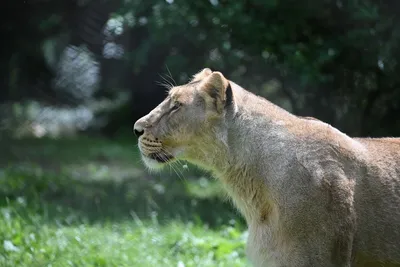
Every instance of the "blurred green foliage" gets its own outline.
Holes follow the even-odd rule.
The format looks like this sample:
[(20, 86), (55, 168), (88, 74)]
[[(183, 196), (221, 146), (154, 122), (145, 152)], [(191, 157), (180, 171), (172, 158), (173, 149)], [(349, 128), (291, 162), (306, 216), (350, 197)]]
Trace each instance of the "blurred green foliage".
[(400, 49), (399, 42), (400, 33), (394, 10), (390, 10), (391, 2), (382, 3), (375, 1), (318, 1), (312, 0), (294, 1), (290, 0), (276, 1), (163, 1), (159, 0), (143, 5), (141, 1), (127, 1), (120, 14), (129, 13), (140, 22), (141, 17), (146, 17), (147, 25), (137, 24), (133, 27), (147, 27), (149, 34), (140, 44), (147, 49), (132, 50), (131, 54), (139, 53), (142, 60), (154, 51), (148, 47), (168, 46), (170, 53), (165, 59), (172, 73), (180, 73), (182, 83), (192, 73), (204, 66), (222, 70), (235, 80), (242, 83), (253, 91), (262, 94), (260, 85), (267, 80), (274, 78), (285, 84), (280, 89), (291, 101), (291, 106), (296, 113), (303, 115), (311, 115), (329, 122), (351, 134), (364, 135), (400, 135), (400, 130), (398, 120), (400, 97), (399, 65), (397, 60)]
[[(38, 49), (47, 40), (52, 39), (55, 46), (61, 44), (85, 45), (96, 55), (101, 67), (100, 95), (108, 96), (118, 90), (130, 91), (132, 99), (123, 113), (110, 114), (110, 128), (114, 129), (119, 124), (130, 123), (153, 108), (164, 96), (163, 89), (156, 83), (164, 80), (159, 74), (172, 75), (170, 83), (185, 83), (191, 75), (206, 66), (222, 71), (231, 79), (247, 88), (300, 115), (314, 116), (331, 124), (350, 134), (375, 136), (400, 134), (400, 123), (397, 118), (400, 111), (399, 69), (400, 43), (399, 21), (396, 15), (399, 7), (396, 1), (356, 0), (343, 1), (333, 0), (231, 1), (221, 0), (199, 1), (177, 0), (154, 0), (150, 1), (130, 0), (115, 0), (89, 1), (61, 1), (62, 5), (53, 5), (50, 0), (21, 5), (22, 11), (31, 10), (30, 14), (19, 12), (14, 20), (8, 22), (6, 42), (9, 48), (3, 51), (2, 70), (8, 80), (7, 87), (9, 91), (1, 96), (5, 99), (36, 97), (51, 94), (51, 85), (43, 82), (51, 78), (32, 74), (36, 72), (43, 73), (46, 65), (40, 66), (36, 60), (26, 64), (26, 56), (32, 56), (38, 60), (44, 57)], [(102, 53), (103, 45), (109, 41), (118, 44), (125, 48), (123, 58), (104, 58)], [(112, 38), (103, 33), (110, 19), (114, 19), (119, 33), (115, 30)], [(29, 41), (29, 47), (20, 41), (17, 46), (11, 46), (17, 37)], [(277, 90), (271, 96), (269, 86), (272, 80), (277, 86)], [(22, 16), (29, 16), (29, 25), (21, 24)], [(38, 90), (26, 88), (38, 88), (38, 84), (42, 85), (42, 93), (35, 94)], [(60, 53), (60, 48), (52, 53)]]

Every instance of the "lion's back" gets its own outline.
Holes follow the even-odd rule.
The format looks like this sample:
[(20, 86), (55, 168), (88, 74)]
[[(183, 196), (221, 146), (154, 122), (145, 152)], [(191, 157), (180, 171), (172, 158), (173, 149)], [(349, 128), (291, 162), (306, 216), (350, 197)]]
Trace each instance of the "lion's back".
[(363, 169), (362, 177), (358, 177), (355, 193), (355, 206), (357, 213), (358, 228), (357, 240), (356, 244), (360, 251), (364, 251), (383, 259), (388, 258), (400, 261), (400, 252), (398, 248), (398, 243), (400, 239), (400, 138), (354, 138), (366, 148), (366, 156)]
[(307, 131), (302, 131), (307, 138), (302, 140), (302, 147), (306, 148), (304, 164), (309, 165), (313, 162), (336, 162), (340, 163), (344, 171), (350, 178), (356, 180), (354, 191), (354, 205), (357, 221), (357, 230), (355, 244), (355, 251), (361, 255), (370, 255), (376, 259), (382, 259), (382, 263), (400, 262), (400, 251), (398, 245), (400, 238), (400, 138), (351, 138), (325, 123), (314, 120), (307, 119), (303, 122)]
[(400, 157), (400, 138), (353, 138), (358, 141), (367, 147), (371, 154), (381, 155), (384, 156), (389, 154), (395, 156)]

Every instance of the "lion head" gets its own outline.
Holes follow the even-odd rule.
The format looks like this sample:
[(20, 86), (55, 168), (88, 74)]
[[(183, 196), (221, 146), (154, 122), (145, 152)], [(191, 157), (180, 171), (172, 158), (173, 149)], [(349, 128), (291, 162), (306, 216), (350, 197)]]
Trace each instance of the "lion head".
[(186, 160), (195, 159), (201, 156), (202, 146), (209, 144), (213, 139), (218, 138), (218, 130), (212, 130), (218, 128), (222, 123), (228, 98), (232, 98), (232, 95), (227, 97), (226, 91), (229, 86), (228, 80), (219, 72), (214, 72), (207, 68), (196, 74), (190, 82), (184, 85), (172, 87), (169, 91), (168, 95), (165, 100), (161, 103), (147, 115), (139, 119), (134, 125), (134, 132), (139, 138), (138, 145), (145, 165), (151, 169), (159, 169), (167, 164), (179, 159)]

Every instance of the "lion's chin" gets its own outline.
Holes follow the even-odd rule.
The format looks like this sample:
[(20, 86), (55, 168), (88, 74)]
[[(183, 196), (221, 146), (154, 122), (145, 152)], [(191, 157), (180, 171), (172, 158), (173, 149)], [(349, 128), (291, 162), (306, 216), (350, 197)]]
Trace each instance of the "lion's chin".
[(164, 168), (168, 163), (174, 159), (175, 158), (171, 155), (161, 155), (157, 154), (153, 153), (155, 154), (151, 154), (148, 156), (142, 155), (142, 159), (144, 163), (146, 166), (147, 167), (152, 170), (160, 170)]
[(142, 159), (146, 167), (151, 170), (158, 171), (162, 169), (166, 165), (165, 163), (161, 163), (156, 160), (150, 158), (145, 156), (142, 156)]

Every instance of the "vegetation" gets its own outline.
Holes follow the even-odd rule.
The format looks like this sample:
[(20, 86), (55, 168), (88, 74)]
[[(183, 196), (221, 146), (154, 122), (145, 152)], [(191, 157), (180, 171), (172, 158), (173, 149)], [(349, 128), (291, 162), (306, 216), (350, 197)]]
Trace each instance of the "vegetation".
[(244, 266), (246, 262), (244, 254), (244, 246), (246, 235), (244, 224), (230, 205), (222, 201), (220, 189), (214, 181), (207, 178), (193, 179), (201, 173), (189, 167), (176, 166), (176, 171), (151, 175), (142, 169), (134, 142), (121, 139), (114, 143), (99, 139), (81, 137), (73, 140), (23, 140), (9, 146), (7, 152), (1, 154), (0, 193), (0, 266), (167, 266)]
[[(105, 132), (113, 132), (122, 124), (127, 124), (144, 114), (164, 97), (163, 88), (157, 83), (165, 81), (159, 76), (172, 73), (171, 83), (185, 82), (193, 73), (206, 66), (223, 71), (229, 77), (247, 88), (300, 115), (314, 116), (327, 122), (352, 135), (374, 136), (400, 135), (400, 124), (396, 122), (396, 116), (399, 112), (399, 71), (400, 35), (398, 13), (399, 4), (395, 1), (356, 0), (342, 1), (333, 0), (231, 1), (219, 0), (201, 1), (171, 0), (137, 1), (104, 0), (66, 1), (10, 1), (9, 8), (2, 11), (16, 13), (16, 17), (5, 23), (3, 42), (6, 48), (1, 53), (1, 67), (6, 79), (0, 96), (2, 100), (17, 101), (35, 98), (43, 102), (74, 105), (85, 103), (85, 99), (77, 96), (77, 91), (91, 87), (84, 83), (87, 78), (81, 79), (75, 78), (85, 71), (73, 69), (78, 73), (66, 76), (65, 48), (88, 52), (99, 65), (96, 94), (86, 96), (112, 98), (120, 92), (130, 92), (129, 100), (121, 111), (106, 115), (113, 123), (107, 125)], [(52, 81), (53, 77), (58, 77), (56, 89)], [(20, 23), (27, 17), (30, 23)]]

